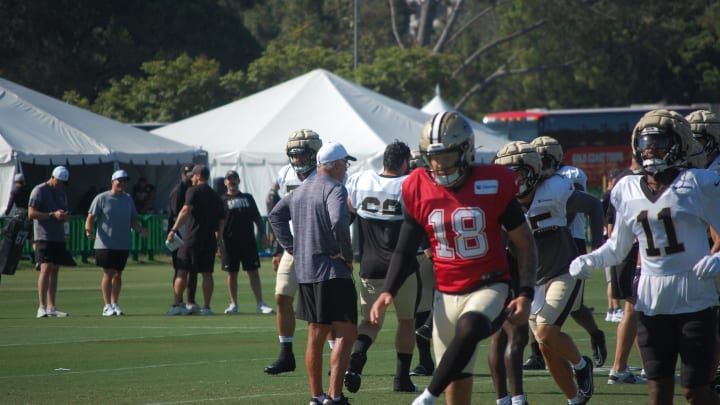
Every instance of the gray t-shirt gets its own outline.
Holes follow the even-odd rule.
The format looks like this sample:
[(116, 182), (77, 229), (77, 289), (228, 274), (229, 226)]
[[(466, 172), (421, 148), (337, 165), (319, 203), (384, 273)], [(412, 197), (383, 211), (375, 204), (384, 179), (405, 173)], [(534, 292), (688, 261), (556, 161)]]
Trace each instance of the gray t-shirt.
[(120, 195), (114, 195), (110, 190), (97, 195), (92, 202), (88, 213), (95, 216), (97, 232), (94, 247), (96, 249), (127, 250), (131, 249), (131, 229), (132, 219), (138, 216), (135, 205), (131, 196), (124, 192)]
[[(45, 182), (36, 186), (32, 191), (30, 195), (29, 206), (40, 212), (47, 213), (59, 210), (68, 210), (67, 196), (64, 190), (50, 187), (48, 183)], [(52, 219), (40, 221), (34, 219), (34, 240), (40, 241), (65, 242), (65, 236), (64, 223), (58, 221), (53, 218)]]
[[(352, 250), (349, 228), (349, 212), (347, 204), (347, 192), (343, 184), (327, 175), (318, 175), (307, 179), (304, 183), (280, 200), (270, 214), (269, 218), (274, 232), (281, 245), (293, 254), (295, 270), (298, 282), (303, 284), (320, 282), (336, 278), (350, 279), (352, 276), (344, 261), (352, 261)], [(292, 218), (294, 237), (290, 230), (289, 222)], [(343, 258), (331, 259), (341, 252)]]

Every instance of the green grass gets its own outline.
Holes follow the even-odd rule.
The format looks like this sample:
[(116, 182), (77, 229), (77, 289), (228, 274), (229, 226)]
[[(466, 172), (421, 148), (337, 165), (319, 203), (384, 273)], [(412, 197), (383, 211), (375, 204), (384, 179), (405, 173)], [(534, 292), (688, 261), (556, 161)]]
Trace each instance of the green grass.
[[(166, 257), (152, 262), (140, 263), (131, 261), (124, 274), (124, 283), (120, 302), (127, 315), (123, 317), (101, 318), (100, 269), (88, 264), (61, 269), (58, 296), (58, 307), (70, 313), (72, 317), (36, 319), (37, 297), (37, 273), (25, 262), (15, 276), (2, 276), (0, 289), (0, 404), (199, 404), (299, 404), (308, 402), (309, 392), (303, 359), (308, 327), (299, 321), (295, 347), (299, 368), (293, 373), (267, 377), (261, 370), (277, 356), (278, 344), (274, 316), (254, 314), (254, 302), (246, 277), (241, 274), (239, 289), (240, 313), (231, 317), (221, 314), (228, 302), (224, 273), (216, 265), (214, 307), (218, 315), (210, 317), (170, 317), (163, 315), (171, 302), (171, 265)], [(393, 343), (395, 325), (394, 316), (388, 316), (385, 328), (370, 351), (361, 390), (350, 396), (355, 404), (410, 404), (413, 394), (395, 394), (391, 390), (395, 366)], [(607, 369), (596, 370), (596, 391), (592, 404), (647, 404), (646, 386), (606, 385)], [(603, 322), (606, 304), (603, 274), (597, 272), (586, 288), (586, 303), (596, 308), (596, 321), (606, 332), (610, 354), (606, 367), (612, 363), (616, 325)], [(528, 372), (525, 379), (526, 390), (532, 405), (566, 403), (547, 372)], [(487, 343), (482, 341), (474, 385), (473, 404), (494, 404), (494, 392), (486, 365)], [(268, 262), (264, 260), (261, 273), (265, 301), (272, 303), (274, 275)], [(585, 354), (589, 354), (589, 336), (570, 320), (565, 326)], [(415, 377), (414, 381), (423, 388), (429, 383), (429, 377)], [(637, 354), (633, 351), (630, 364), (639, 365)], [(678, 404), (685, 401), (676, 393)]]

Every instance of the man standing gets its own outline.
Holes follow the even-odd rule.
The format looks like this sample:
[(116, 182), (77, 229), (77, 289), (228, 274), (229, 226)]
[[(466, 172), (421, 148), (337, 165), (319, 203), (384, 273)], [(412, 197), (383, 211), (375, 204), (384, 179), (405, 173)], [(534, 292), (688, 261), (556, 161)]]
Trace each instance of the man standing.
[(26, 212), (28, 205), (31, 189), (26, 183), (23, 173), (19, 173), (14, 176), (14, 186), (11, 191), (7, 206), (4, 212), (4, 216), (9, 216), (14, 207), (17, 213), (18, 209)]
[[(167, 232), (172, 229), (184, 204), (187, 190), (192, 186), (192, 176), (193, 164), (186, 164), (181, 167), (180, 180), (170, 193), (170, 202)], [(186, 311), (182, 311), (182, 315), (198, 314), (201, 308), (195, 303), (197, 284), (197, 273), (189, 273), (186, 288), (187, 298)], [(172, 250), (172, 260), (174, 272), (172, 280), (173, 286), (177, 275), (177, 271), (179, 267), (177, 256), (178, 249)], [(176, 236), (182, 239), (186, 231), (186, 226), (176, 232)]]
[[(136, 209), (131, 196), (126, 192), (129, 176), (125, 170), (117, 170), (111, 176), (111, 190), (98, 194), (92, 201), (85, 224), (85, 236), (91, 239), (96, 239), (94, 244), (96, 264), (104, 270), (101, 286), (104, 302), (102, 316), (125, 315), (118, 303), (122, 284), (122, 273), (127, 261), (131, 245), (131, 228), (146, 238), (149, 232), (140, 226)], [(93, 227), (97, 218), (97, 231), (93, 235)]]
[(273, 312), (272, 308), (263, 301), (259, 272), (260, 262), (257, 247), (254, 226), (255, 225), (262, 240), (263, 248), (268, 245), (263, 222), (254, 199), (251, 194), (239, 192), (239, 176), (236, 171), (231, 170), (226, 173), (224, 183), (228, 191), (222, 197), (225, 213), (223, 238), (220, 245), (220, 251), (222, 258), (222, 268), (228, 275), (227, 282), (231, 303), (223, 313), (228, 314), (238, 313), (237, 298), (237, 280), (241, 261), (244, 271), (248, 274), (250, 285), (256, 301), (256, 313), (269, 314)]
[(208, 184), (210, 172), (205, 165), (195, 165), (192, 171), (192, 187), (188, 189), (183, 207), (179, 214), (177, 219), (167, 236), (167, 241), (172, 241), (175, 233), (187, 223), (187, 231), (184, 237), (184, 243), (178, 250), (177, 256), (178, 266), (174, 286), (174, 302), (167, 314), (172, 315), (187, 314), (187, 309), (182, 307), (181, 302), (187, 284), (188, 274), (193, 273), (202, 274), (204, 303), (203, 307), (200, 311), (200, 315), (212, 315), (210, 304), (214, 286), (212, 275), (216, 250), (223, 231), (223, 206), (219, 196)]
[(68, 204), (65, 189), (69, 180), (69, 170), (63, 166), (55, 167), (49, 180), (35, 187), (31, 192), (28, 208), (28, 217), (34, 221), (34, 231), (36, 255), (36, 261), (40, 266), (40, 273), (38, 281), (39, 307), (37, 311), (37, 318), (50, 317), (65, 317), (70, 314), (56, 309), (56, 295), (60, 265), (72, 266), (76, 265), (66, 248), (64, 222), (71, 220), (68, 211)]
[[(401, 192), (403, 182), (407, 176), (411, 155), (409, 147), (404, 143), (397, 141), (386, 147), (383, 159), (383, 172), (379, 174), (372, 170), (364, 171), (350, 177), (347, 183), (350, 210), (357, 214), (361, 244), (360, 249), (360, 289), (362, 320), (359, 326), (358, 338), (351, 356), (350, 366), (344, 380), (345, 387), (351, 392), (356, 392), (360, 389), (362, 371), (367, 360), (367, 352), (382, 328), (383, 318), (377, 323), (370, 322), (370, 309), (382, 287), (403, 219), (403, 210)], [(397, 361), (396, 372), (393, 387), (394, 392), (415, 392), (417, 388), (410, 379), (409, 372), (414, 347), (415, 333), (414, 323), (415, 303), (417, 296), (417, 278), (411, 275), (405, 281), (394, 301), (398, 323), (395, 341)], [(417, 269), (418, 262), (410, 262), (411, 266)]]
[[(280, 243), (294, 258), (299, 291), (297, 318), (308, 322), (308, 339), (305, 361), (309, 379), (313, 404), (349, 404), (348, 400), (342, 393), (343, 376), (347, 369), (351, 350), (357, 336), (357, 295), (351, 274), (353, 254), (350, 238), (347, 192), (342, 182), (347, 171), (348, 161), (357, 159), (348, 155), (342, 144), (328, 143), (319, 149), (317, 155), (318, 175), (311, 178), (279, 202), (270, 214), (270, 222)], [(331, 331), (335, 337), (335, 343), (330, 359), (331, 368), (330, 385), (326, 396), (323, 389), (322, 378), (323, 351), (325, 339)], [(290, 230), (290, 219), (295, 230), (295, 236)]]
[[(272, 375), (295, 370), (296, 364), (293, 349), (293, 339), (295, 328), (295, 312), (293, 306), (294, 297), (297, 291), (297, 279), (295, 274), (292, 255), (282, 249), (278, 243), (272, 259), (273, 268), (276, 272), (275, 299), (277, 315), (276, 319), (280, 348), (280, 352), (277, 360), (265, 368), (264, 372)], [(302, 129), (293, 132), (289, 137), (286, 147), (286, 153), (290, 162), (280, 170), (277, 180), (280, 196), (283, 197), (307, 180), (315, 175), (317, 166), (316, 155), (322, 145), (319, 135), (314, 131), (306, 129)]]
[[(429, 386), (412, 404), (434, 404), (440, 394), (445, 390), (447, 404), (470, 404), (477, 345), (482, 340), (491, 336), (507, 317), (514, 322), (527, 322), (534, 291), (536, 261), (534, 241), (520, 206), (515, 197), (518, 190), (515, 174), (509, 169), (495, 165), (473, 166), (474, 134), (467, 121), (455, 113), (443, 112), (434, 115), (421, 130), (419, 146), (426, 168), (413, 171), (403, 183), (402, 194), (406, 214), (388, 270), (383, 290), (371, 309), (371, 320), (377, 323), (398, 292), (406, 277), (412, 273), (411, 261), (415, 261), (423, 233), (427, 234), (432, 247), (437, 289), (434, 302), (433, 343), (438, 364)], [(515, 251), (519, 267), (519, 297), (509, 300), (509, 266), (504, 252), (503, 227)]]

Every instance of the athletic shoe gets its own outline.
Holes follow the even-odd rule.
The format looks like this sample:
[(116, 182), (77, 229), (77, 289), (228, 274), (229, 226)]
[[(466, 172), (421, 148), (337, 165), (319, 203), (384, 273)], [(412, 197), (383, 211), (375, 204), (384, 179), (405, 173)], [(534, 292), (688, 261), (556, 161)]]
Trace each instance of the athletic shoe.
[(323, 405), (324, 401), (324, 400), (317, 399), (315, 398), (311, 398), (309, 405)]
[(602, 330), (598, 330), (596, 337), (591, 335), (591, 344), (593, 352), (593, 361), (595, 367), (602, 367), (606, 361), (607, 355), (607, 349), (605, 335)]
[(202, 316), (209, 316), (214, 315), (213, 311), (208, 307), (207, 307), (199, 310), (199, 314)]
[(226, 309), (225, 308), (224, 314), (233, 314), (238, 313), (238, 308), (236, 304), (231, 303)]
[(264, 372), (267, 374), (276, 375), (285, 372), (291, 372), (295, 370), (296, 366), (294, 355), (290, 354), (289, 357), (281, 358), (277, 360), (269, 366), (265, 367)]
[(427, 368), (421, 364), (420, 364), (414, 368), (409, 374), (411, 376), (432, 376), (434, 372), (434, 368), (432, 367)]
[(418, 392), (418, 386), (413, 383), (409, 378), (406, 380), (395, 377), (393, 385), (393, 392)]
[(644, 369), (645, 368), (642, 368), (640, 373), (640, 377), (644, 379), (647, 379), (647, 375)]
[(177, 304), (179, 305), (172, 305), (168, 311), (167, 314), (168, 316), (183, 315), (190, 315), (190, 311), (183, 305), (181, 304)]
[(341, 395), (340, 399), (336, 400), (332, 400), (334, 399), (327, 397), (323, 403), (323, 405), (349, 405), (350, 403), (349, 398), (348, 398), (341, 394)]
[(52, 308), (47, 310), (47, 316), (50, 317), (68, 317), (69, 315), (68, 313), (61, 311), (56, 308)]
[(608, 322), (613, 322), (613, 319), (614, 313), (616, 309), (609, 309), (606, 313), (605, 321)]
[(261, 314), (269, 314), (273, 313), (273, 308), (268, 305), (264, 302), (262, 302), (256, 305), (256, 313)]
[(616, 372), (615, 370), (611, 370), (608, 377), (608, 384), (647, 384), (647, 380), (636, 376), (631, 372), (629, 368), (627, 368), (621, 372)]
[(39, 307), (37, 311), (36, 317), (38, 318), (42, 318), (47, 317), (47, 311), (45, 307)]
[(201, 313), (201, 309), (200, 308), (197, 304), (194, 303), (190, 304), (191, 303), (184, 305), (188, 312), (188, 315), (193, 314), (199, 314)]
[(546, 369), (544, 358), (541, 356), (532, 355), (524, 362), (523, 367), (524, 370), (545, 370)]
[(428, 341), (432, 339), (432, 327), (426, 324), (424, 324), (415, 330), (416, 335)]
[(620, 308), (617, 308), (613, 314), (612, 321), (612, 322), (619, 323), (623, 319), (624, 315), (624, 310)]
[(113, 309), (112, 305), (105, 305), (103, 309), (102, 314), (103, 317), (107, 317), (114, 316), (115, 314), (114, 307)]
[(360, 388), (362, 380), (361, 374), (367, 359), (366, 353), (359, 352), (351, 353), (350, 364), (348, 370), (345, 375), (344, 380), (344, 386), (352, 393), (356, 393)]
[(578, 386), (579, 392), (583, 397), (589, 400), (592, 396), (594, 391), (593, 370), (593, 364), (591, 359), (586, 356), (582, 356), (586, 363), (586, 366), (580, 370), (574, 370), (575, 375)]
[(123, 316), (124, 314), (123, 310), (120, 308), (118, 304), (113, 304), (113, 308), (116, 316)]

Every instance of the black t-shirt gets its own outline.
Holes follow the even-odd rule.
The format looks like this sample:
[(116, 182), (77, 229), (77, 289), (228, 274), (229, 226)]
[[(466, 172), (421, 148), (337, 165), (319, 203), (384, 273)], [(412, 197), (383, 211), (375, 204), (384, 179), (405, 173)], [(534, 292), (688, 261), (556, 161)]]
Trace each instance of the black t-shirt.
[(233, 195), (223, 194), (221, 197), (224, 207), (225, 221), (223, 239), (232, 239), (242, 241), (255, 241), (254, 224), (261, 217), (255, 201), (251, 194), (239, 192)]
[(187, 223), (188, 229), (187, 234), (183, 235), (185, 243), (189, 245), (212, 244), (216, 243), (214, 234), (218, 229), (218, 223), (222, 219), (223, 211), (223, 205), (221, 200), (217, 193), (207, 184), (202, 184), (188, 188), (186, 193), (185, 204), (192, 206), (192, 213)]

